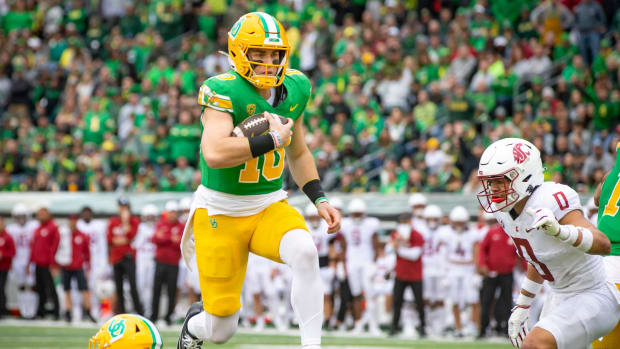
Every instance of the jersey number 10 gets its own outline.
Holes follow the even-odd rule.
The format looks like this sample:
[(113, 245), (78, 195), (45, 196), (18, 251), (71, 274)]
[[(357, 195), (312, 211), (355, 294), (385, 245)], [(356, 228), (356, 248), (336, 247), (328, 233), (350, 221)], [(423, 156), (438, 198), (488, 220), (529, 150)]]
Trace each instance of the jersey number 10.
[(609, 200), (604, 209), (603, 215), (615, 216), (618, 212), (619, 208), (618, 206), (618, 202), (620, 198), (620, 177), (618, 177)]
[[(257, 157), (247, 161), (244, 168), (240, 172), (238, 183), (257, 183), (259, 182), (261, 171), (264, 178), (268, 181), (272, 181), (281, 177), (283, 171), (285, 154), (284, 153), (284, 149), (280, 148), (279, 149), (265, 153), (262, 171), (259, 169), (258, 164), (259, 157)], [(278, 157), (276, 158), (275, 154), (277, 151)]]

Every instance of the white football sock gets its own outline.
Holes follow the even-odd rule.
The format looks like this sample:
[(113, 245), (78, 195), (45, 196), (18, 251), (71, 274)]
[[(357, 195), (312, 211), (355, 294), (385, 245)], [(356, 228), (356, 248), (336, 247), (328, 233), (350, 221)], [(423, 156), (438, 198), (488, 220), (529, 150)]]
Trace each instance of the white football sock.
[(280, 243), (279, 250), (281, 259), (292, 268), (291, 304), (299, 322), (302, 347), (307, 348), (319, 347), (321, 342), (321, 330), (323, 318), (323, 286), (320, 276), (317, 250), (310, 233), (301, 229), (294, 229), (284, 235)]
[(224, 317), (215, 316), (204, 311), (192, 317), (188, 323), (188, 331), (194, 336), (204, 341), (209, 341), (218, 344), (224, 343), (229, 340), (236, 331), (239, 318), (239, 311), (230, 316)]

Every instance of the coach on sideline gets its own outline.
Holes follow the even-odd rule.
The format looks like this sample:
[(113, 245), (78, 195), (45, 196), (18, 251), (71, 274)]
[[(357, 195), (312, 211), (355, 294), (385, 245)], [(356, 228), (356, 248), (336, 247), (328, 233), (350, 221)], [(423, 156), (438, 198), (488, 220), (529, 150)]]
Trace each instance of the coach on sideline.
[(114, 277), (118, 304), (117, 313), (126, 313), (123, 291), (123, 278), (126, 277), (130, 283), (132, 300), (134, 305), (134, 311), (143, 316), (143, 308), (138, 294), (136, 278), (135, 249), (130, 246), (136, 235), (140, 221), (138, 217), (131, 215), (129, 202), (127, 198), (121, 197), (118, 201), (119, 216), (110, 218), (107, 231), (107, 237), (109, 248), (109, 260), (113, 267)]

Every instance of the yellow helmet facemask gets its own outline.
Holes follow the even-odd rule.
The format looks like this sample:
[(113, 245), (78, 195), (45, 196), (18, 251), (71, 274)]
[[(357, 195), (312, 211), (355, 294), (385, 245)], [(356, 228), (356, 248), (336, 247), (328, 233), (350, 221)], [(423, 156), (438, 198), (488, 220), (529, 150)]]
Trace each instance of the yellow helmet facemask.
[[(277, 19), (270, 15), (262, 12), (252, 12), (241, 17), (234, 25), (228, 34), (228, 58), (232, 68), (236, 72), (258, 88), (266, 88), (279, 86), (283, 81), (285, 75), (289, 57), (290, 47), (284, 28)], [(259, 62), (250, 61), (247, 55), (249, 49), (279, 50), (279, 64), (270, 64)], [(275, 76), (263, 75), (257, 75), (253, 69), (257, 66), (265, 66), (265, 73), (269, 67), (277, 67), (278, 71)]]
[(164, 346), (160, 333), (151, 321), (138, 315), (128, 314), (120, 314), (109, 319), (89, 341), (89, 349), (160, 349)]

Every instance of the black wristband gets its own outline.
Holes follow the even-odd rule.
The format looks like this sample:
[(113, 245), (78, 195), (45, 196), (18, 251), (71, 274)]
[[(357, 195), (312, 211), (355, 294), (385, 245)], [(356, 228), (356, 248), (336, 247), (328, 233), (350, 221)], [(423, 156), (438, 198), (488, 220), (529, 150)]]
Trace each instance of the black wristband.
[(321, 186), (319, 179), (315, 179), (308, 182), (303, 186), (302, 190), (306, 194), (310, 201), (316, 205), (323, 201), (327, 201), (326, 196)]
[(275, 149), (275, 144), (273, 138), (271, 134), (266, 134), (260, 136), (250, 137), (248, 138), (251, 152), (254, 158), (264, 154), (271, 151)]

